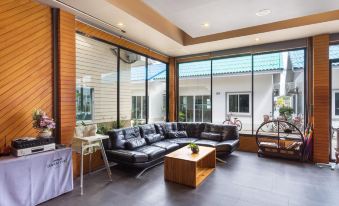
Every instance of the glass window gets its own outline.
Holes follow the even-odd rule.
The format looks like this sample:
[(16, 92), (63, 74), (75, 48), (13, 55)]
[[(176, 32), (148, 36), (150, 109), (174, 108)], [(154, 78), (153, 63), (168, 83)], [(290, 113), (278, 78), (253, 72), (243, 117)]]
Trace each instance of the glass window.
[(232, 93), (227, 95), (228, 97), (228, 113), (249, 114), (250, 114), (250, 94), (236, 94)]
[(80, 87), (82, 88), (77, 87), (76, 90), (76, 117), (77, 121), (85, 121), (89, 120), (92, 121), (93, 119), (93, 88), (88, 88)]
[(212, 61), (213, 81), (213, 92), (212, 90), (213, 98), (213, 123), (223, 124), (241, 124), (240, 131), (241, 134), (252, 134), (251, 96), (250, 96), (252, 89), (252, 59), (251, 55), (242, 55), (244, 56), (239, 56), (216, 59)]
[(145, 85), (146, 79), (146, 59), (145, 57), (132, 52), (126, 50), (120, 49), (120, 127), (128, 127), (146, 123), (146, 98), (144, 98), (146, 93), (146, 89)]
[(148, 82), (149, 110), (149, 116), (148, 121), (149, 123), (160, 122), (165, 122), (166, 120), (166, 100), (167, 102), (166, 95), (166, 87), (167, 69), (167, 65), (161, 62), (152, 59), (148, 59)]
[(78, 122), (83, 121), (90, 123), (97, 123), (100, 130), (108, 130), (117, 127), (117, 53), (116, 55), (117, 48), (109, 44), (104, 43), (100, 41), (89, 38), (79, 34), (76, 34), (76, 102), (77, 114), (76, 118)]
[[(305, 61), (304, 57), (305, 55), (304, 50), (297, 50), (293, 51), (279, 52), (274, 53), (253, 55), (254, 89), (253, 88), (254, 95), (254, 133), (260, 125), (265, 121), (269, 119), (272, 120), (285, 120), (297, 126), (302, 132), (304, 129), (304, 67)], [(268, 133), (275, 132), (277, 131), (264, 131)]]
[(331, 87), (332, 91), (331, 92), (332, 96), (331, 107), (332, 105), (331, 111), (332, 109), (331, 122), (331, 153), (331, 158), (335, 160), (335, 149), (337, 146), (339, 130), (339, 80), (338, 82), (339, 76), (339, 45), (331, 45), (329, 48), (329, 59), (333, 61), (331, 65), (331, 74), (332, 78), (331, 83)]
[(179, 120), (182, 122), (210, 122), (211, 120), (211, 105), (210, 96), (206, 95), (207, 96), (181, 96), (180, 99), (180, 107)]
[(200, 61), (196, 62), (192, 62), (179, 64), (178, 72), (179, 74), (179, 111), (178, 115), (179, 117), (179, 121), (188, 122), (210, 122), (211, 120), (211, 69), (211, 61)]

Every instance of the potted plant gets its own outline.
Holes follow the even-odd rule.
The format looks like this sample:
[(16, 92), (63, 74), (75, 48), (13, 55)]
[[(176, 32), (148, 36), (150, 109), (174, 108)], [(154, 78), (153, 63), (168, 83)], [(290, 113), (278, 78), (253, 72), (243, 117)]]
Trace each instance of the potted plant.
[(188, 148), (190, 148), (192, 152), (192, 153), (196, 154), (199, 153), (199, 146), (198, 145), (194, 143), (190, 143), (188, 146)]
[(55, 125), (56, 127), (54, 120), (48, 117), (44, 111), (40, 109), (36, 109), (33, 113), (32, 118), (33, 116), (33, 128), (37, 129), (39, 131), (38, 136), (39, 137), (45, 138), (47, 137), (51, 137), (52, 133), (52, 129), (55, 129)]

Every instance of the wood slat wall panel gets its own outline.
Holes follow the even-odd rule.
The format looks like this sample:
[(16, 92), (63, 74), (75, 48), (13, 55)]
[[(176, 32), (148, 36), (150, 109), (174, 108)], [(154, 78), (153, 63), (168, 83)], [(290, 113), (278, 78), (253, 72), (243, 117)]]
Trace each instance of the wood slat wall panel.
[(176, 74), (177, 76), (176, 60), (175, 58), (170, 58), (169, 61), (169, 101), (169, 120), (172, 121), (176, 121), (177, 94), (176, 89), (177, 87)]
[(43, 108), (51, 117), (53, 104), (52, 99), (52, 90), (53, 86), (52, 79), (52, 55), (51, 44), (52, 40), (51, 27), (51, 17), (50, 8), (40, 4), (31, 0), (8, 0), (1, 1), (0, 18), (0, 58), (0, 140), (1, 144), (6, 136), (8, 145), (13, 138), (23, 136), (36, 136), (36, 130), (32, 128), (32, 113), (35, 108)]
[(85, 24), (81, 22), (77, 21), (76, 24), (76, 30), (84, 33), (88, 35), (96, 37), (115, 44), (132, 50), (149, 56), (167, 63), (168, 61), (169, 63), (169, 57), (159, 54), (139, 45), (118, 37), (111, 34), (109, 34), (100, 30)]
[(327, 163), (329, 160), (329, 148), (330, 110), (330, 82), (329, 59), (329, 35), (325, 34), (327, 35), (322, 35), (313, 37), (313, 102), (314, 106), (313, 113), (314, 135), (314, 148), (313, 161), (317, 163)]
[[(68, 145), (72, 142), (74, 128), (76, 123), (76, 102), (75, 98), (76, 90), (76, 84), (75, 51), (75, 16), (67, 12), (60, 10), (59, 27), (59, 64), (60, 68), (59, 75), (59, 106), (60, 132), (61, 143)], [(67, 84), (63, 84), (66, 80)]]

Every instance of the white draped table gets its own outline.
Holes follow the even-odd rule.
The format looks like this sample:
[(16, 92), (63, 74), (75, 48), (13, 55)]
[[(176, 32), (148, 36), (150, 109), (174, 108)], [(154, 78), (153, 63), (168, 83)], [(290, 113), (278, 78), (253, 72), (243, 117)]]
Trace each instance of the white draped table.
[(72, 156), (72, 152), (71, 148), (66, 148), (22, 157), (5, 157), (0, 158), (0, 206), (32, 206), (41, 203), (65, 193), (73, 190)]

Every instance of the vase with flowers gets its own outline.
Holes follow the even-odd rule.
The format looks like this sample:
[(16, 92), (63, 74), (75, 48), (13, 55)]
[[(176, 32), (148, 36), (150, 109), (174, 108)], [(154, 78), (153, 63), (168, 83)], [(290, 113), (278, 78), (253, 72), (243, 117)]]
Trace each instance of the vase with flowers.
[(48, 117), (44, 111), (40, 109), (36, 109), (33, 113), (33, 128), (37, 129), (39, 131), (38, 136), (39, 137), (44, 138), (51, 137), (52, 133), (52, 130), (55, 129), (56, 124), (55, 124), (54, 120)]

